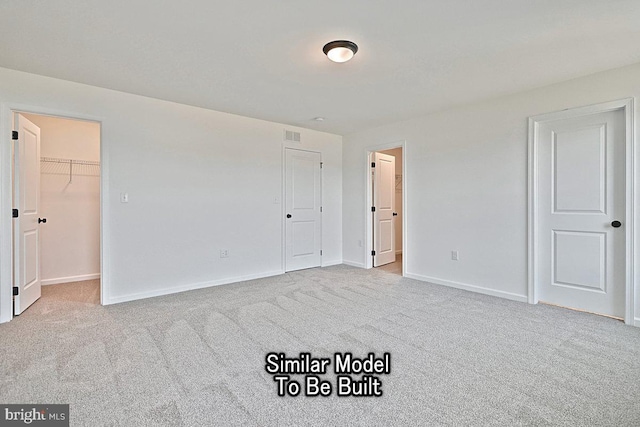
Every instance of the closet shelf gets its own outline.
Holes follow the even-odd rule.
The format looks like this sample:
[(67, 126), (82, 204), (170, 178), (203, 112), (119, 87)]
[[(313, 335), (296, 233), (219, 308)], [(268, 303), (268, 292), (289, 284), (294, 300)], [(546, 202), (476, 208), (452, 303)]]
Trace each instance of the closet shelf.
[(100, 166), (100, 162), (98, 161), (77, 160), (73, 159), (52, 158), (50, 157), (41, 157), (41, 162), (55, 163), (59, 163), (79, 165), (83, 165)]
[(69, 183), (71, 183), (74, 175), (91, 176), (100, 176), (100, 161), (95, 161), (81, 160), (60, 158), (42, 157), (40, 159), (42, 165), (41, 172), (47, 174), (60, 174), (69, 176)]

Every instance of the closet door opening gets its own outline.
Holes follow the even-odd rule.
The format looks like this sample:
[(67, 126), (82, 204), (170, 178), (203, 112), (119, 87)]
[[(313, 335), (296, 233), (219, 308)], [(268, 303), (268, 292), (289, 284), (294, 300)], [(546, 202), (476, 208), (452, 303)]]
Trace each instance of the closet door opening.
[(84, 303), (99, 305), (101, 292), (100, 195), (100, 123), (20, 112), (13, 115), (14, 129), (18, 129), (18, 139), (14, 141), (14, 205), (18, 210), (14, 223), (14, 315), (19, 315), (31, 306), (36, 307), (38, 298), (47, 299), (47, 304)]

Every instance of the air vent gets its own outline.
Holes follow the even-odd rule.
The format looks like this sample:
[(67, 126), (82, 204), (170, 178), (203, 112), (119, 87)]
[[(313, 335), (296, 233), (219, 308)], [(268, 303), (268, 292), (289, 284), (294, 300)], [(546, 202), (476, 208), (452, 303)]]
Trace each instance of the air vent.
[(301, 141), (301, 136), (300, 132), (296, 132), (287, 130), (285, 130), (284, 135), (285, 141), (300, 143)]

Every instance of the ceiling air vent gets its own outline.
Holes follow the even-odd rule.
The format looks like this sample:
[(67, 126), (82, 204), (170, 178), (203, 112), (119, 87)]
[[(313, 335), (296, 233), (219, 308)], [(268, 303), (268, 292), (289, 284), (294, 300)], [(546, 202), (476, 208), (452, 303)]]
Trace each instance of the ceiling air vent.
[(284, 132), (284, 137), (285, 141), (300, 143), (301, 141), (301, 136), (300, 132), (297, 132), (286, 130)]

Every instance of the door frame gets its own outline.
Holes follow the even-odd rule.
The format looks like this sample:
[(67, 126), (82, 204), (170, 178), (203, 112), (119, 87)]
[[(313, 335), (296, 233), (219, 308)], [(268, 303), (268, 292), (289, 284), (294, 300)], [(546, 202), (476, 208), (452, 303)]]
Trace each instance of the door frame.
[(372, 158), (373, 153), (396, 148), (402, 148), (402, 251), (402, 276), (406, 276), (407, 266), (407, 192), (407, 181), (405, 178), (407, 175), (407, 147), (406, 140), (399, 141), (378, 145), (365, 147), (365, 156), (363, 156), (366, 160), (364, 177), (366, 193), (365, 198), (366, 202), (365, 209), (365, 244), (363, 245), (365, 250), (365, 268), (369, 269), (373, 268), (373, 259), (371, 255), (373, 249), (373, 221), (370, 208), (373, 203), (373, 187), (370, 175)]
[[(103, 118), (89, 115), (78, 112), (73, 112), (38, 106), (6, 102), (1, 102), (0, 107), (0, 212), (10, 212), (13, 207), (13, 176), (12, 153), (13, 142), (11, 138), (11, 132), (13, 128), (13, 113), (23, 113), (40, 115), (75, 120), (94, 122), (100, 124), (100, 271), (101, 276), (100, 295), (100, 302), (103, 306), (109, 301), (108, 294), (110, 281), (109, 270), (108, 196), (109, 190), (109, 160), (103, 137)], [(14, 256), (13, 251), (13, 220), (9, 214), (0, 216), (0, 323), (7, 322), (13, 319), (13, 296), (12, 298)]]
[[(287, 272), (286, 267), (286, 216), (286, 154), (287, 150), (295, 150), (319, 154), (321, 163), (323, 162), (323, 156), (321, 151), (310, 149), (301, 148), (298, 146), (294, 146), (283, 144), (282, 151), (282, 171), (281, 169), (282, 182), (280, 202), (281, 208), (281, 221), (282, 233), (281, 244), (282, 248), (281, 253), (281, 274), (285, 274)], [(324, 177), (323, 172), (323, 167), (321, 166), (320, 171), (320, 201), (322, 207), (323, 205), (323, 181)], [(322, 236), (324, 229), (324, 215), (321, 214), (321, 224), (320, 243), (321, 251), (323, 248), (323, 241)], [(324, 260), (321, 255), (321, 263), (320, 267), (324, 267)]]
[(635, 213), (635, 200), (634, 196), (636, 173), (634, 122), (634, 98), (628, 98), (619, 100), (563, 110), (529, 117), (528, 122), (528, 208), (527, 212), (528, 244), (528, 277), (527, 281), (528, 293), (528, 302), (533, 305), (538, 303), (539, 276), (538, 231), (538, 206), (539, 192), (538, 183), (539, 129), (540, 125), (546, 122), (614, 111), (623, 111), (625, 118), (625, 213), (624, 217), (625, 231), (625, 315), (624, 320), (626, 324), (640, 326), (640, 319), (635, 320), (635, 285), (636, 281), (634, 265), (635, 255), (635, 241), (634, 236), (636, 228)]

